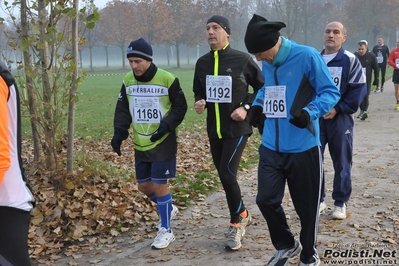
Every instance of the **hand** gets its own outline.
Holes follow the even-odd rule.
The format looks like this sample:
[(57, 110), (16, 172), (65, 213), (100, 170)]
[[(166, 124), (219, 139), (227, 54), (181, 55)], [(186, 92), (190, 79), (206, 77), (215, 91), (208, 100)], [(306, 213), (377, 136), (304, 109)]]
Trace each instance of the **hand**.
[(123, 140), (123, 139), (121, 135), (115, 134), (112, 139), (111, 141), (111, 145), (114, 151), (120, 156), (121, 156), (121, 149), (120, 151), (121, 144)]
[(372, 86), (373, 85), (378, 85), (379, 81), (379, 79), (378, 78), (374, 79)]
[(206, 101), (204, 99), (200, 99), (202, 100), (199, 100), (194, 104), (195, 110), (197, 114), (202, 114), (204, 110), (206, 105)]
[(298, 110), (289, 121), (292, 124), (300, 128), (306, 128), (310, 121), (310, 118), (308, 112), (304, 110)]
[(263, 107), (259, 106), (255, 105), (257, 106), (252, 106), (248, 112), (247, 117), (248, 117), (248, 121), (252, 126), (257, 127), (262, 124), (266, 118), (266, 117), (263, 113)]
[(162, 121), (161, 121), (157, 131), (151, 136), (150, 140), (153, 142), (154, 142), (162, 138), (166, 133), (170, 132), (169, 128), (166, 122)]

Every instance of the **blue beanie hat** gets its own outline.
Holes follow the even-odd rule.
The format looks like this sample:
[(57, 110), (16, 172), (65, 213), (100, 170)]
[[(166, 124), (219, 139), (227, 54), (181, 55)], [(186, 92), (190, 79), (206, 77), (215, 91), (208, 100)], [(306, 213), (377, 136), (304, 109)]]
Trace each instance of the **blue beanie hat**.
[(132, 57), (138, 57), (144, 59), (148, 61), (152, 61), (153, 50), (150, 44), (142, 38), (136, 40), (131, 42), (127, 49), (127, 58)]

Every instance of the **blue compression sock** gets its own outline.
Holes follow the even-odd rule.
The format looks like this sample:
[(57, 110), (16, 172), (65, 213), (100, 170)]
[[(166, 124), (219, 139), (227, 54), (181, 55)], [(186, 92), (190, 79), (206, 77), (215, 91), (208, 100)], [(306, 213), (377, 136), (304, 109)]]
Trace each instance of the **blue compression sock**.
[(162, 227), (166, 228), (169, 232), (170, 228), (170, 224), (172, 208), (172, 197), (170, 193), (167, 194), (167, 195), (160, 197), (157, 198), (158, 208), (159, 213), (161, 220), (161, 227)]

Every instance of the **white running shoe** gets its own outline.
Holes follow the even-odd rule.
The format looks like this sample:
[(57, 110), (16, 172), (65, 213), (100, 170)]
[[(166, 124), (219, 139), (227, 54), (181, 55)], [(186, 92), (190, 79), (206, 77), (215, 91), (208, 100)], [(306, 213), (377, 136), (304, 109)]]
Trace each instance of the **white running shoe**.
[(156, 236), (152, 244), (152, 249), (162, 249), (168, 247), (170, 243), (174, 241), (175, 239), (172, 229), (171, 228), (169, 233), (166, 228), (162, 227), (161, 227)]
[(229, 227), (229, 231), (226, 242), (225, 243), (225, 248), (229, 250), (238, 250), (240, 247), (241, 249), (241, 241), (243, 237), (245, 234), (245, 229), (240, 226), (238, 227), (230, 225)]
[(335, 205), (334, 210), (332, 214), (332, 218), (338, 220), (342, 220), (346, 219), (347, 215), (346, 214), (346, 204), (344, 204), (343, 207), (336, 206)]
[[(175, 218), (178, 215), (179, 211), (177, 207), (177, 205), (176, 207), (173, 203), (172, 205), (171, 220)], [(160, 219), (157, 225), (157, 230), (160, 230), (161, 226), (161, 221)]]
[(327, 206), (325, 202), (326, 201), (324, 201), (320, 203), (319, 208), (319, 214), (323, 213), (326, 209), (327, 207)]

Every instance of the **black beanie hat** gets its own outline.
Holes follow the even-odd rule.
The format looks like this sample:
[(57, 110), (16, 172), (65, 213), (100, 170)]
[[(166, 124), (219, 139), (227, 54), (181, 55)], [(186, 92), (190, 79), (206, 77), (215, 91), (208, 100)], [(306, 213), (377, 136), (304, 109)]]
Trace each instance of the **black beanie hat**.
[(287, 25), (282, 22), (270, 22), (265, 18), (256, 14), (254, 14), (247, 27), (247, 30), (245, 36), (245, 44), (247, 49), (249, 53), (253, 54), (265, 51), (275, 46), (278, 41), (280, 34), (279, 30)]
[(219, 15), (215, 15), (208, 19), (208, 20), (206, 24), (213, 22), (219, 24), (226, 32), (226, 33), (230, 35), (230, 24), (227, 18), (224, 17)]
[(152, 61), (153, 50), (150, 44), (142, 38), (136, 40), (131, 42), (127, 49), (127, 58), (132, 57), (138, 57), (144, 59), (148, 61)]

